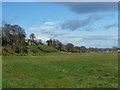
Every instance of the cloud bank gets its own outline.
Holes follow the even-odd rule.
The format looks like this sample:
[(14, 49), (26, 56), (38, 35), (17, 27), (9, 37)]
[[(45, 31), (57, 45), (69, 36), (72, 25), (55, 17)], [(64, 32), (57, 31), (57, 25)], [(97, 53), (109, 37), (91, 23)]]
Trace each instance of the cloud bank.
[(118, 9), (118, 3), (116, 2), (71, 2), (73, 3), (69, 2), (65, 2), (67, 3), (64, 2), (62, 3), (57, 3), (65, 6), (66, 6), (73, 12), (77, 14), (83, 14), (90, 13), (99, 12), (103, 12), (108, 11), (106, 12), (111, 11), (117, 11)]
[(109, 29), (114, 27), (118, 27), (118, 24), (116, 23), (115, 23), (108, 25), (104, 26), (105, 29)]
[[(71, 31), (76, 30), (77, 30), (77, 29), (85, 27), (89, 25), (91, 25), (96, 22), (102, 19), (107, 16), (111, 16), (114, 14), (106, 15), (102, 15), (93, 14), (89, 15), (86, 19), (83, 20), (77, 19), (68, 20), (64, 22), (61, 24), (61, 28), (64, 29), (73, 30)], [(111, 26), (106, 26), (109, 27)]]

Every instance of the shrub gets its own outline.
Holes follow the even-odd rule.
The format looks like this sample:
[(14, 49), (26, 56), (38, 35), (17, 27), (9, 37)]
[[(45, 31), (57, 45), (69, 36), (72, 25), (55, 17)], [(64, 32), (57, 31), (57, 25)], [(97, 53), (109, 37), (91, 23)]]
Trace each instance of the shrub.
[(4, 48), (3, 46), (3, 51), (4, 51), (10, 54), (14, 54), (13, 47), (11, 46), (5, 46)]
[(27, 48), (26, 46), (22, 47), (22, 48), (18, 46), (10, 45), (8, 46), (4, 46), (2, 49), (3, 56), (4, 55), (14, 55), (25, 54), (26, 55), (28, 53)]
[(3, 50), (2, 53), (2, 55), (6, 56), (10, 56), (11, 54)]
[(32, 53), (37, 53), (39, 51), (35, 50), (32, 50)]
[(15, 49), (15, 53), (20, 53), (21, 51), (20, 47), (16, 46)]

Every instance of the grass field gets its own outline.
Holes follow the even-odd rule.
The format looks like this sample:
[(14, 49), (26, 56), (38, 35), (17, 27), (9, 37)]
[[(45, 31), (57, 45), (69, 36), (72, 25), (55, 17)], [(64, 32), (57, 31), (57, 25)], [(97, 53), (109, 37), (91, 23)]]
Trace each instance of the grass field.
[(73, 53), (75, 54), (72, 53), (68, 54), (51, 55), (41, 56), (3, 56), (3, 88), (117, 88), (118, 86), (118, 58), (117, 53)]

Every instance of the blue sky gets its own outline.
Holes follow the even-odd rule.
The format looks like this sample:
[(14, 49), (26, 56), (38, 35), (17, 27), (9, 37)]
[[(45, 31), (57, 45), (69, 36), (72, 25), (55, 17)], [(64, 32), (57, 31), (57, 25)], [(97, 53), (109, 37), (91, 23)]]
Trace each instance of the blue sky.
[(61, 41), (63, 44), (72, 43), (77, 46), (95, 47), (102, 48), (107, 48), (118, 45), (118, 26), (117, 28), (118, 22), (118, 14), (117, 3), (111, 2), (113, 3), (100, 3), (96, 2), (92, 3), (88, 2), (84, 3), (80, 2), (74, 3), (59, 3), (39, 2), (3, 2), (3, 13), (2, 11), (3, 19), (3, 24), (7, 23), (12, 24), (17, 24), (24, 28), (27, 35), (27, 38), (29, 38), (29, 34), (34, 33), (38, 39), (43, 39), (41, 40), (45, 41), (51, 38), (57, 39)]

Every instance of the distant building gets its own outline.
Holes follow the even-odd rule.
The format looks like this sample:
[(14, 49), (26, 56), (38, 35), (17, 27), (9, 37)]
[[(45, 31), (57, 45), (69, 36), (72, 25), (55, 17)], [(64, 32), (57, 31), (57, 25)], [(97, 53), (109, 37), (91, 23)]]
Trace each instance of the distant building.
[(43, 45), (42, 40), (40, 39), (34, 40), (34, 43), (32, 44), (31, 40), (29, 39), (25, 39), (25, 42), (29, 44), (29, 45)]
[(120, 50), (117, 50), (117, 52), (120, 52)]
[(31, 43), (31, 40), (29, 39), (25, 39), (25, 42), (29, 44), (29, 45), (33, 45)]

